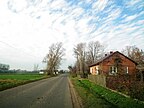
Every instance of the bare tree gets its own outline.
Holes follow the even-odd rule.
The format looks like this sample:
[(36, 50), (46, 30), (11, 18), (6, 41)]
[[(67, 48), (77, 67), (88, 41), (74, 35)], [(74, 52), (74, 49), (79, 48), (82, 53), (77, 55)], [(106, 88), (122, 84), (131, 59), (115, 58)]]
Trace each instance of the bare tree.
[[(74, 53), (77, 60), (75, 64), (76, 64), (77, 70), (78, 73), (79, 71), (79, 74), (84, 75), (87, 73), (89, 72), (89, 65), (96, 62), (96, 61), (102, 57), (103, 57), (104, 53), (104, 46), (99, 43), (101, 42), (97, 41), (91, 41), (90, 43), (89, 41), (88, 47), (86, 47), (86, 43), (81, 43), (77, 44), (77, 45), (74, 49)], [(82, 76), (84, 77), (86, 76)]]
[(144, 67), (144, 51), (143, 50), (138, 48), (139, 47), (133, 46), (126, 46), (126, 48), (122, 50), (122, 54), (123, 53), (136, 62), (140, 65), (143, 65)]
[(77, 60), (76, 65), (77, 63), (78, 68), (77, 66), (77, 70), (79, 70), (79, 74), (83, 75), (81, 76), (84, 77), (85, 65), (85, 60), (86, 50), (85, 52), (86, 48), (86, 43), (80, 43), (78, 44), (77, 45), (74, 49), (74, 53)]
[(87, 49), (88, 49), (86, 58), (87, 60), (87, 64), (89, 65), (96, 62), (97, 60), (103, 57), (104, 53), (104, 46), (102, 45), (101, 44), (99, 41), (92, 41), (88, 43), (88, 45)]
[(47, 67), (46, 71), (47, 69), (47, 74), (53, 75), (53, 74), (55, 71), (56, 70), (59, 68), (62, 58), (63, 57), (65, 53), (64, 54), (65, 49), (63, 48), (63, 44), (60, 42), (53, 44), (49, 47), (49, 52), (44, 59), (44, 63), (45, 61), (47, 63)]
[(76, 72), (77, 70), (76, 69), (76, 65), (72, 66), (68, 66), (69, 71), (72, 77), (76, 77), (77, 76)]
[(138, 48), (139, 47), (133, 46), (126, 46), (126, 48), (122, 50), (122, 54), (123, 53), (133, 60), (138, 64), (137, 67), (138, 71), (137, 74), (137, 78), (143, 82), (144, 80), (144, 75), (143, 71), (144, 67), (144, 51), (143, 50)]
[(70, 72), (71, 74), (73, 70), (73, 67), (72, 66), (68, 66), (68, 68)]

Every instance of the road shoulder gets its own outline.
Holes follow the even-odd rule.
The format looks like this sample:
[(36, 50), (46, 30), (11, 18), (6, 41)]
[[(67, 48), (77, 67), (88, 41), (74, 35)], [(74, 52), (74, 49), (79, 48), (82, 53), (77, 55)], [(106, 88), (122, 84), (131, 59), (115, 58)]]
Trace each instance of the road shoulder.
[(70, 79), (71, 78), (68, 78), (70, 91), (72, 101), (73, 107), (74, 108), (83, 108), (83, 107), (81, 99), (75, 89)]

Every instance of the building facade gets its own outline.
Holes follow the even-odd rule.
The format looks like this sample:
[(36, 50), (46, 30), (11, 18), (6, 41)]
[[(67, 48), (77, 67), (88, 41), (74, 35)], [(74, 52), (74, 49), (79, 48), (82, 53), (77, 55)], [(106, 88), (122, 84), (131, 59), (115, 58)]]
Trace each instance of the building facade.
[(136, 65), (138, 64), (123, 54), (117, 51), (115, 52), (110, 52), (109, 54), (105, 54), (105, 57), (99, 60), (95, 63), (91, 65), (90, 66), (90, 73), (93, 75), (101, 75), (99, 74), (108, 75), (112, 75), (123, 74), (127, 74), (132, 75), (136, 73)]

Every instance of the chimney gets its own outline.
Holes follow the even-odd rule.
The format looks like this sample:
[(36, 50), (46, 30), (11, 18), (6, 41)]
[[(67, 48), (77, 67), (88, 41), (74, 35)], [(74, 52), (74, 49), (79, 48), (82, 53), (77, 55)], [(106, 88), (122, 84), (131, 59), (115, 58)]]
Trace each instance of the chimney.
[(114, 53), (112, 52), (114, 51), (110, 51), (110, 54)]

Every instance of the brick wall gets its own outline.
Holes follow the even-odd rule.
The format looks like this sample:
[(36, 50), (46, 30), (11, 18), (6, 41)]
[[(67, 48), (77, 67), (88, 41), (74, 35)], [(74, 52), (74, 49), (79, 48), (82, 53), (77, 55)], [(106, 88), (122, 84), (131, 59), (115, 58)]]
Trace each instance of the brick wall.
[[(128, 70), (128, 74), (131, 75), (132, 75), (136, 73), (136, 64), (126, 57), (118, 53), (115, 53), (113, 56), (109, 57), (101, 62), (97, 64), (90, 67), (91, 72), (89, 72), (93, 75), (97, 75), (96, 70), (96, 66), (100, 67), (99, 68), (99, 72), (100, 70), (99, 74), (103, 74), (108, 75), (110, 71), (110, 67), (115, 65), (115, 60), (117, 57), (117, 55), (120, 59), (121, 57), (122, 62), (121, 60), (122, 63), (121, 64), (122, 66), (121, 67), (123, 70), (124, 75), (126, 72), (127, 74), (127, 68)], [(120, 73), (122, 73), (121, 71)]]

